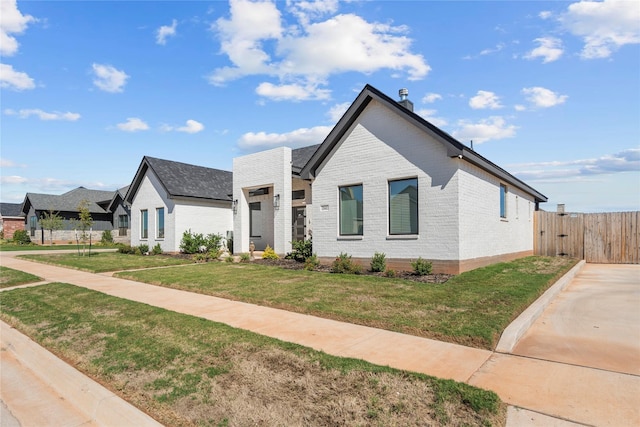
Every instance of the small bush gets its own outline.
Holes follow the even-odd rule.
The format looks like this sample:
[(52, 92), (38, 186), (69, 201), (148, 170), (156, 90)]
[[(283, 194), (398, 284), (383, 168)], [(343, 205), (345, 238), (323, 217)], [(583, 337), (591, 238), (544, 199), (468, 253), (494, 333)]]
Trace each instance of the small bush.
[(250, 261), (251, 259), (251, 255), (248, 253), (244, 253), (240, 254), (240, 262), (245, 263)]
[(225, 262), (229, 263), (233, 263), (235, 260), (234, 256), (230, 255), (225, 258)]
[(153, 248), (151, 252), (152, 255), (159, 255), (163, 253), (163, 251), (160, 244), (158, 242)]
[(268, 244), (263, 252), (262, 258), (265, 259), (270, 259), (275, 260), (279, 259), (279, 257), (272, 248), (271, 248)]
[(149, 246), (146, 244), (142, 244), (138, 246), (139, 252), (142, 254), (147, 254), (149, 251)]
[(293, 241), (291, 242), (292, 246), (292, 252), (287, 254), (285, 257), (287, 259), (293, 259), (299, 262), (304, 262), (313, 255), (312, 246), (312, 241), (310, 238), (309, 240)]
[(216, 249), (211, 249), (207, 252), (209, 259), (214, 260), (218, 259), (222, 253), (224, 251), (220, 247)]
[(387, 269), (385, 272), (385, 276), (391, 278), (396, 277), (396, 271), (393, 269)]
[(319, 262), (316, 254), (313, 254), (305, 260), (304, 269), (308, 271), (312, 271), (318, 268), (320, 264), (320, 262)]
[(331, 271), (334, 273), (343, 274), (360, 274), (362, 270), (361, 266), (360, 266), (353, 261), (351, 256), (345, 253), (341, 253), (333, 262)]
[(114, 241), (111, 230), (104, 230), (102, 233), (101, 239), (100, 243), (104, 245), (114, 244), (113, 243)]
[(372, 256), (371, 265), (371, 271), (374, 272), (381, 272), (385, 271), (386, 267), (386, 255), (383, 253), (375, 252), (373, 258)]
[(213, 249), (219, 249), (222, 242), (222, 236), (219, 234), (210, 234), (205, 237), (202, 233), (193, 233), (189, 230), (183, 233), (180, 245), (180, 251), (186, 254), (193, 254), (201, 252), (207, 252)]
[(29, 232), (26, 230), (16, 230), (13, 235), (13, 241), (15, 244), (22, 245), (28, 245), (32, 244), (31, 240), (29, 236)]
[(193, 255), (193, 260), (198, 263), (202, 263), (207, 262), (209, 257), (208, 254), (209, 253), (197, 253)]
[(423, 276), (426, 275), (431, 274), (432, 270), (432, 263), (419, 257), (417, 260), (411, 263), (412, 266), (415, 274), (419, 276)]
[(135, 254), (135, 248), (129, 245), (124, 245), (124, 244), (118, 247), (118, 252), (124, 254)]

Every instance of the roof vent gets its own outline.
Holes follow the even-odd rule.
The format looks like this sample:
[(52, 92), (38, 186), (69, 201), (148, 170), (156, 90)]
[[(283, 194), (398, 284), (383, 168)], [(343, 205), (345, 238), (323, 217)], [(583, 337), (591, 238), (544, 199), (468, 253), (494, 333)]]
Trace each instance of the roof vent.
[(400, 98), (399, 104), (403, 106), (407, 109), (411, 111), (413, 111), (413, 104), (408, 98), (408, 89), (404, 88), (403, 88), (399, 90), (399, 94)]

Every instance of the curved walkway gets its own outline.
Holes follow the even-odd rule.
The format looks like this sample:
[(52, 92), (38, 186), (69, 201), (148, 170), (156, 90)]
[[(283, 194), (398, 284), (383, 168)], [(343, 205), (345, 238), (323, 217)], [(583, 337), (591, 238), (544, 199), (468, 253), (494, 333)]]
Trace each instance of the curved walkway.
[(460, 381), (496, 391), (506, 403), (532, 412), (510, 408), (508, 424), (514, 426), (573, 425), (570, 421), (586, 425), (609, 426), (640, 425), (640, 376), (594, 368), (493, 352), (289, 312), (120, 279), (26, 261), (2, 254), (2, 265), (37, 275), (49, 281), (65, 282), (95, 290), (103, 293), (201, 317), (258, 333), (307, 346), (335, 355), (362, 359), (375, 363)]

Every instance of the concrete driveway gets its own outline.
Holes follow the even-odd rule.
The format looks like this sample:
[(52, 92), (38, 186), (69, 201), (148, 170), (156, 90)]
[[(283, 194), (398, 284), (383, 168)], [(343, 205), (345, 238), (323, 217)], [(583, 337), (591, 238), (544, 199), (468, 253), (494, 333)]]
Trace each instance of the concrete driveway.
[(517, 355), (640, 376), (640, 265), (618, 265), (586, 264), (582, 270), (562, 293), (560, 293), (516, 345), (511, 353)]

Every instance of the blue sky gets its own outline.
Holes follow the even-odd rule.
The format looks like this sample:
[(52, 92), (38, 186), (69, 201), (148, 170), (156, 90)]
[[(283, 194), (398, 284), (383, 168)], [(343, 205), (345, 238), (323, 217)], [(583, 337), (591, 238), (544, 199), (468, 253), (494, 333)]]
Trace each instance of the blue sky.
[(466, 144), (473, 140), (475, 150), (548, 196), (544, 210), (553, 210), (562, 202), (570, 212), (640, 210), (640, 3), (633, 1), (572, 2), (516, 1), (245, 1), (26, 1), (0, 0), (0, 75), (1, 201), (21, 203), (27, 192), (60, 194), (78, 186), (111, 191), (130, 183), (144, 155), (222, 169), (231, 170), (233, 157), (281, 145), (293, 148), (320, 143), (366, 83), (397, 99), (399, 88), (407, 88), (417, 113)]

